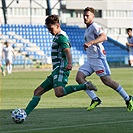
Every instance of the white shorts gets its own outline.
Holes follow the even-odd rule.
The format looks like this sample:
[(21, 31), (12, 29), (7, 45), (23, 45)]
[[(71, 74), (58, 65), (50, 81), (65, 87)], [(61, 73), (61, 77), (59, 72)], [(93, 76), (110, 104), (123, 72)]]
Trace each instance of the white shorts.
[(5, 62), (8, 63), (10, 62), (12, 65), (12, 58), (5, 58)]
[(84, 76), (89, 76), (93, 73), (95, 72), (98, 76), (106, 76), (104, 75), (108, 76), (107, 75), (109, 76), (111, 73), (109, 66), (107, 62), (106, 58), (104, 59), (90, 59), (81, 66), (78, 71), (80, 71), (84, 73), (86, 75)]
[(2, 57), (0, 55), (0, 64), (2, 64)]

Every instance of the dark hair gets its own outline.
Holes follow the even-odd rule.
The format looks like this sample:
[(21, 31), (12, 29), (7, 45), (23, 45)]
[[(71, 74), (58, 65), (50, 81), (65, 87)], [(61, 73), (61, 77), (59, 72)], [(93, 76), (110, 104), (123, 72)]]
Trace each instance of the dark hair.
[(59, 16), (57, 15), (52, 15), (48, 16), (45, 20), (45, 24), (47, 25), (50, 24), (54, 24), (59, 23)]
[(4, 45), (8, 44), (7, 40), (4, 44), (6, 44)]
[(127, 28), (126, 30), (127, 34), (129, 31), (132, 31), (132, 28)]
[(86, 7), (84, 10), (85, 13), (85, 11), (89, 11), (94, 14), (95, 14), (95, 12), (94, 8), (90, 7)]

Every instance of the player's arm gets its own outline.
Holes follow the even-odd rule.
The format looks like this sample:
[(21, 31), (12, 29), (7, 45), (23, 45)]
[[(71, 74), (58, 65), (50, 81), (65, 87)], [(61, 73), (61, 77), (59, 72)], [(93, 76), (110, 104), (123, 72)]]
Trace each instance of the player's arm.
[(12, 52), (14, 56), (15, 59), (15, 53), (13, 49), (12, 48)]
[(66, 67), (67, 70), (71, 70), (72, 68), (72, 57), (70, 48), (70, 46), (71, 48), (70, 43), (66, 37), (62, 35), (60, 35), (59, 40), (59, 44), (63, 50), (65, 52), (68, 63)]
[(132, 47), (133, 45), (133, 44), (127, 42), (126, 45)]
[(66, 67), (67, 70), (71, 70), (72, 68), (72, 57), (71, 53), (70, 48), (65, 48), (64, 51), (66, 55), (68, 63)]
[(106, 40), (107, 40), (107, 37), (105, 33), (104, 32), (100, 34), (96, 39), (92, 40), (91, 41), (84, 44), (84, 48), (87, 48), (94, 44), (97, 44)]
[(4, 50), (2, 48), (2, 59), (4, 59)]

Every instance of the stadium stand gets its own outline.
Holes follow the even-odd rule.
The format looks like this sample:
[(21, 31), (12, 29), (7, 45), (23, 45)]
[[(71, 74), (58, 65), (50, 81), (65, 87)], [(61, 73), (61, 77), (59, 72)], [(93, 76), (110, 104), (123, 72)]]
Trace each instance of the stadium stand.
[[(51, 63), (50, 59), (51, 47), (52, 40), (53, 36), (48, 32), (47, 28), (43, 25), (26, 25), (6, 24), (2, 24), (4, 25), (0, 25), (1, 33), (2, 31), (2, 37), (1, 39), (4, 43), (4, 41), (8, 41), (11, 43), (15, 50), (17, 55), (15, 61), (14, 59), (14, 64), (17, 65), (31, 65), (37, 63), (37, 62), (42, 63)], [(68, 35), (71, 42), (72, 48), (73, 61), (74, 65), (75, 63), (82, 64), (85, 60), (86, 62), (86, 54), (83, 48), (84, 38), (84, 29), (82, 29), (77, 26), (70, 26), (62, 25), (62, 29), (67, 32)], [(128, 53), (126, 46), (125, 46), (118, 42), (108, 37), (108, 40), (103, 43), (104, 46), (107, 54), (107, 59), (109, 63), (125, 63), (125, 59), (127, 59)]]

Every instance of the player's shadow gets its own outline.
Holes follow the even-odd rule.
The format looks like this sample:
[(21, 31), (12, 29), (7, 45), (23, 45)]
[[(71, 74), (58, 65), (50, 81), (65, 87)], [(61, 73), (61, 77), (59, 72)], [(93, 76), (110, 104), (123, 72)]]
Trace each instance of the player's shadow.
[[(52, 108), (36, 109), (29, 115), (24, 123), (20, 124), (16, 124), (12, 121), (11, 116), (11, 110), (0, 110), (0, 133), (20, 133), (18, 132), (25, 133), (45, 133), (44, 130), (47, 133), (59, 133), (58, 129), (59, 130), (63, 132), (60, 133), (85, 133), (86, 129), (91, 131), (88, 133), (112, 133), (120, 131), (119, 130), (123, 133), (128, 133), (133, 132), (133, 112), (128, 112), (126, 108), (124, 107), (98, 107), (93, 110), (89, 111), (86, 111), (86, 108)], [(81, 132), (77, 132), (78, 130), (80, 131), (81, 129)]]

